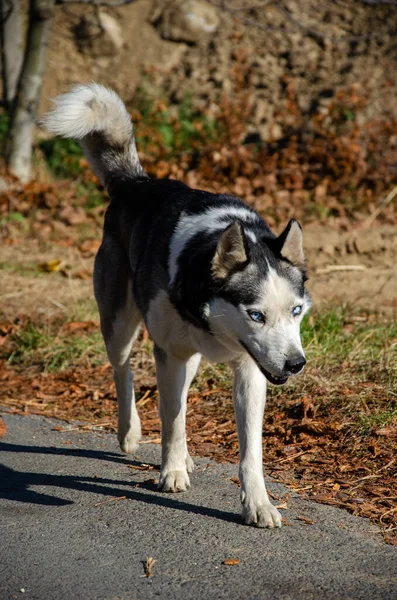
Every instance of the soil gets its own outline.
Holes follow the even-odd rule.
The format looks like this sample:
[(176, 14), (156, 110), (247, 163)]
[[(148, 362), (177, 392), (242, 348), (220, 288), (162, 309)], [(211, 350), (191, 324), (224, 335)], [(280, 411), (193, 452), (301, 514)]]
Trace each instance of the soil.
[(360, 126), (373, 119), (397, 119), (396, 91), (397, 83), (391, 75), (397, 68), (397, 12), (394, 6), (378, 5), (350, 0), (335, 3), (328, 0), (290, 0), (284, 3), (240, 1), (197, 3), (211, 6), (219, 25), (214, 33), (200, 36), (196, 43), (188, 39), (170, 40), (164, 25), (168, 13), (177, 2), (139, 0), (117, 8), (100, 8), (116, 20), (122, 31), (122, 43), (111, 53), (105, 43), (102, 57), (100, 53), (101, 44), (83, 44), (79, 27), (83, 16), (92, 15), (95, 7), (72, 5), (58, 7), (51, 35), (46, 73), (42, 93), (41, 112), (49, 108), (51, 98), (75, 84), (94, 80), (115, 88), (125, 101), (132, 100), (138, 87), (143, 87), (158, 98), (161, 94), (176, 103), (188, 94), (197, 107), (213, 106), (214, 114), (220, 93), (232, 95), (240, 89), (247, 90), (246, 100), (251, 107), (247, 123), (247, 132), (255, 132), (264, 140), (281, 138), (286, 121), (282, 117), (288, 102), (286, 88), (292, 82), (300, 112), (307, 114), (320, 107), (323, 112), (341, 88), (353, 86), (365, 103), (358, 117)]
[[(386, 226), (348, 233), (313, 224), (304, 228), (304, 233), (309, 275), (308, 287), (312, 296), (314, 307), (319, 309), (349, 305), (359, 310), (394, 315), (397, 309), (397, 280), (396, 276), (397, 240), (394, 227)], [(44, 246), (34, 239), (25, 241), (13, 246), (3, 247), (0, 254), (0, 261), (3, 265), (0, 301), (3, 314), (10, 320), (15, 314), (44, 315), (50, 318), (61, 312), (72, 311), (79, 302), (93, 299), (92, 283), (91, 278), (94, 251), (89, 253), (81, 252), (77, 244), (67, 247), (59, 244)], [(41, 273), (38, 265), (55, 259), (62, 261), (60, 272)]]

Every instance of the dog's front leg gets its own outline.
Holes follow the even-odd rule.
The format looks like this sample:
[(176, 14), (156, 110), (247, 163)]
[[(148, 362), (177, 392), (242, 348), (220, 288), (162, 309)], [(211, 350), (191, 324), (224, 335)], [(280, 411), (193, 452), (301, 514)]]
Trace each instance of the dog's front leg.
[(240, 471), (242, 511), (242, 516), (246, 524), (254, 524), (258, 527), (281, 527), (281, 515), (269, 500), (264, 481), (262, 462), (262, 432), (263, 416), (266, 399), (266, 379), (252, 360), (248, 357), (242, 361), (232, 365), (234, 372), (234, 401), (240, 449)]
[(179, 492), (186, 491), (190, 486), (189, 473), (195, 468), (193, 462), (187, 451), (185, 423), (187, 399), (188, 391), (192, 380), (195, 375), (201, 358), (199, 354), (193, 355), (188, 361), (183, 361), (156, 349), (155, 353), (157, 382), (160, 396), (160, 414), (162, 425), (162, 459), (161, 472), (158, 487), (165, 492)]

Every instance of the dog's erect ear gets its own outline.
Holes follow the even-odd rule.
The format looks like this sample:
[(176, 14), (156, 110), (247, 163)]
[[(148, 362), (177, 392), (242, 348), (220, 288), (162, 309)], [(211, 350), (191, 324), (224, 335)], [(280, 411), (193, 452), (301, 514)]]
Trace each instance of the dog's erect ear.
[(300, 268), (304, 268), (305, 264), (305, 259), (303, 247), (303, 240), (302, 229), (298, 221), (292, 218), (284, 230), (277, 239), (277, 245), (281, 256), (289, 261), (294, 265)]
[(219, 240), (214, 257), (212, 261), (212, 272), (215, 277), (219, 279), (225, 279), (235, 270), (243, 268), (248, 263), (248, 258), (247, 243), (243, 229), (240, 223), (235, 222), (225, 229)]

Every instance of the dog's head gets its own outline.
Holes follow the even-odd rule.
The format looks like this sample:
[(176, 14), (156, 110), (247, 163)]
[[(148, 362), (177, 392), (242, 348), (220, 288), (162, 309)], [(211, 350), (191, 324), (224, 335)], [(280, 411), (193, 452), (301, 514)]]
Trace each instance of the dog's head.
[(300, 337), (300, 322), (312, 303), (304, 286), (306, 280), (302, 233), (301, 227), (297, 221), (291, 220), (278, 238), (272, 238), (268, 236), (254, 243), (238, 221), (228, 226), (221, 235), (212, 262), (212, 273), (218, 284), (218, 293), (209, 305), (209, 320), (211, 329), (227, 345), (239, 346), (249, 354), (269, 381), (275, 384), (285, 383), (289, 376), (300, 373), (306, 362)]

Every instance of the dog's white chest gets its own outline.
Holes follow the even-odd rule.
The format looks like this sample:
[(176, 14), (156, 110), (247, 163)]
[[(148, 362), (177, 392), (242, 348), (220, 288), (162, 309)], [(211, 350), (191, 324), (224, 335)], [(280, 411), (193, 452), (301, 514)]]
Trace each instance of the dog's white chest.
[(226, 347), (220, 343), (216, 336), (201, 330), (192, 325), (187, 323), (181, 318), (169, 299), (168, 294), (164, 291), (160, 291), (156, 297), (150, 302), (149, 309), (146, 316), (146, 324), (151, 337), (158, 346), (167, 353), (171, 353), (175, 356), (181, 359), (185, 359), (198, 352), (213, 362), (227, 362), (235, 357), (235, 350)]

